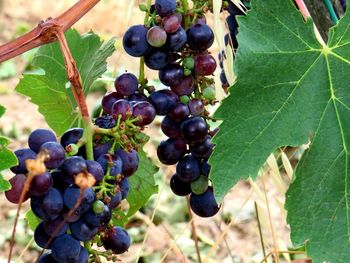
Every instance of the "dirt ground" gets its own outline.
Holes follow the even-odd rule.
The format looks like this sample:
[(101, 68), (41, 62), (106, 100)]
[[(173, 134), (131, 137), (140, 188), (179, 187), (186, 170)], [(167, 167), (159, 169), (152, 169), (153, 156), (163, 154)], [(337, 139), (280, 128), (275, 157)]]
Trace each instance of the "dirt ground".
[[(263, 255), (254, 202), (257, 202), (266, 254), (274, 247), (278, 250), (285, 251), (291, 246), (285, 212), (283, 208), (285, 190), (288, 186), (290, 178), (271, 169), (271, 163), (262, 172), (262, 176), (257, 183), (241, 182), (229, 193), (224, 202), (222, 212), (213, 218), (209, 219), (194, 218), (201, 254), (202, 262), (235, 263), (261, 262)], [(140, 262), (198, 262), (194, 243), (191, 237), (191, 224), (189, 223), (185, 199), (175, 197), (170, 193), (167, 182), (173, 172), (172, 168), (162, 167), (158, 182), (161, 193), (153, 197), (148, 206), (136, 215), (128, 225), (128, 230), (134, 242), (130, 250), (119, 258), (124, 262), (135, 262), (141, 256)], [(38, 112), (36, 106), (29, 103), (28, 99), (15, 93), (14, 89), (24, 68), (23, 57), (13, 59), (16, 73), (12, 77), (0, 80), (0, 104), (7, 108), (6, 115), (0, 119), (0, 132), (15, 139), (9, 148), (14, 149), (25, 145), (28, 134), (33, 129), (47, 126), (43, 118)], [(32, 28), (42, 19), (58, 15), (76, 1), (70, 0), (30, 0), (0, 0), (0, 45)], [(137, 6), (141, 1), (126, 1), (104, 0), (85, 17), (74, 26), (82, 33), (92, 29), (106, 38), (116, 37), (119, 41), (129, 25), (141, 22), (143, 18)], [(8, 240), (13, 223), (16, 207), (8, 203), (2, 194), (0, 194), (0, 263), (6, 262), (9, 246)], [(26, 226), (25, 221), (21, 220), (18, 229), (13, 262), (34, 262), (39, 250), (33, 245), (26, 246), (31, 239), (32, 233)], [(138, 61), (126, 55), (120, 47), (109, 61), (109, 66), (116, 71), (125, 70), (136, 73), (138, 69)], [(156, 126), (147, 131), (159, 142), (162, 136)], [(155, 144), (150, 144), (148, 148), (151, 157), (155, 159)], [(281, 262), (291, 262), (286, 254), (281, 258)], [(149, 78), (156, 78), (155, 72), (147, 71)], [(94, 98), (89, 98), (89, 104), (94, 105)], [(213, 47), (213, 54), (217, 53), (217, 48)], [(278, 187), (278, 181), (285, 187)], [(22, 210), (28, 210), (27, 203)], [(154, 212), (154, 221), (151, 220)]]

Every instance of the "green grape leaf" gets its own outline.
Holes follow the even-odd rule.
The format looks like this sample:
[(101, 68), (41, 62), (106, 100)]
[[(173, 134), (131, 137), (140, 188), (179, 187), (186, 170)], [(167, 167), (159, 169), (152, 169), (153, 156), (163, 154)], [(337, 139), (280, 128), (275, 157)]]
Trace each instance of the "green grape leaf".
[(112, 220), (113, 226), (118, 226), (123, 227), (127, 224), (129, 219), (127, 215), (126, 215), (124, 211), (116, 209), (116, 210), (113, 211)]
[(8, 181), (8, 180), (5, 179), (1, 173), (0, 174), (0, 192), (3, 192), (11, 189), (11, 185)]
[[(80, 116), (70, 85), (67, 79), (64, 62), (59, 43), (56, 42), (39, 48), (33, 59), (33, 65), (43, 70), (38, 72), (25, 73), (16, 88), (17, 92), (29, 97), (31, 101), (39, 107), (39, 111), (45, 118), (50, 127), (59, 135), (71, 127), (79, 125)], [(115, 40), (112, 39), (104, 43), (100, 40), (99, 36), (91, 32), (81, 35), (75, 30), (70, 30), (65, 33), (67, 41), (80, 73), (84, 91), (87, 94), (94, 81), (106, 71), (107, 67), (107, 58), (112, 55), (115, 49), (114, 44)]]
[(223, 121), (219, 132), (215, 137), (216, 148), (210, 160), (212, 167), (211, 179), (213, 183), (216, 197), (221, 201), (224, 196), (238, 180), (257, 176), (259, 170), (271, 152), (282, 146), (297, 146), (311, 141), (310, 149), (306, 152), (297, 168), (294, 180), (287, 194), (286, 207), (288, 211), (288, 221), (291, 225), (292, 239), (296, 245), (307, 241), (307, 252), (314, 262), (350, 262), (350, 169), (349, 160), (350, 138), (350, 58), (350, 13), (346, 14), (330, 32), (328, 45), (321, 45), (315, 36), (312, 21), (305, 21), (292, 2), (288, 0), (260, 1), (254, 0), (247, 17), (238, 17), (239, 29), (238, 39), (239, 45), (235, 66), (236, 82), (230, 90), (230, 96), (223, 101), (215, 116)]
[(27, 222), (30, 229), (34, 231), (39, 224), (42, 220), (37, 217), (33, 212), (31, 209), (29, 210), (25, 213), (25, 219)]
[(152, 195), (158, 192), (158, 188), (155, 182), (154, 175), (157, 173), (158, 169), (147, 156), (145, 152), (142, 149), (139, 153), (139, 165), (138, 169), (134, 175), (129, 178), (130, 186), (130, 191), (127, 198), (130, 207), (129, 208), (127, 216), (129, 217), (136, 213), (138, 210), (146, 204)]

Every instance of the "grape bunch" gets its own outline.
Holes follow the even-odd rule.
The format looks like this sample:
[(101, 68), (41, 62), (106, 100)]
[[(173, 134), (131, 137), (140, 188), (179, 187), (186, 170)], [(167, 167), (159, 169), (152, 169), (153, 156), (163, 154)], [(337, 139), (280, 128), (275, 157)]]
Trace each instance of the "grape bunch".
[(210, 119), (206, 106), (215, 104), (215, 90), (212, 76), (217, 66), (216, 61), (208, 50), (214, 42), (214, 34), (212, 30), (206, 23), (205, 12), (209, 10), (199, 1), (194, 2), (193, 12), (189, 11), (184, 15), (176, 10), (181, 9), (187, 9), (175, 0), (156, 0), (154, 5), (148, 9), (142, 5), (141, 10), (146, 11), (148, 15), (146, 25), (134, 25), (129, 28), (123, 38), (123, 46), (128, 54), (135, 57), (143, 57), (146, 66), (153, 70), (158, 70), (159, 80), (169, 88), (151, 91), (148, 100), (153, 106), (157, 115), (164, 116), (161, 125), (161, 129), (168, 139), (160, 143), (157, 150), (157, 154), (161, 162), (166, 165), (176, 165), (176, 172), (170, 180), (170, 187), (175, 194), (181, 196), (190, 195), (190, 205), (193, 212), (202, 217), (209, 217), (214, 215), (219, 211), (219, 207), (214, 197), (213, 190), (209, 180), (210, 166), (207, 161), (211, 154), (214, 146), (211, 141), (214, 132), (210, 131), (207, 120)]

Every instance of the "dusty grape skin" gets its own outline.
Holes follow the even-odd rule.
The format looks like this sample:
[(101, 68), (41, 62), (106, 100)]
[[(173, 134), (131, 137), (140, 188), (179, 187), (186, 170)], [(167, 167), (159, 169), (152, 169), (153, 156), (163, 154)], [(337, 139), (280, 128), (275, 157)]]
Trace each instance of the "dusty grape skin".
[(93, 226), (88, 225), (83, 219), (79, 219), (79, 220), (75, 222), (70, 224), (70, 229), (73, 237), (78, 240), (81, 241), (85, 242), (93, 239), (93, 237), (97, 234), (98, 230), (98, 228)]
[[(5, 192), (5, 195), (8, 201), (12, 203), (17, 204), (19, 203), (21, 194), (23, 190), (25, 182), (26, 182), (27, 178), (25, 175), (21, 174), (17, 174), (9, 180), (9, 182), (11, 185), (12, 186), (11, 189)], [(27, 192), (24, 197), (23, 202), (25, 202), (30, 197), (30, 193), (28, 192)]]
[(64, 222), (64, 219), (61, 217), (59, 217), (54, 220), (48, 221), (44, 221), (44, 228), (46, 233), (50, 236), (56, 237), (61, 235), (65, 234), (68, 229), (69, 226), (67, 222)]
[(51, 248), (53, 250), (51, 251), (54, 258), (59, 262), (65, 263), (72, 262), (78, 262), (81, 250), (81, 246), (79, 241), (75, 239), (70, 235), (66, 234), (63, 235), (58, 237), (53, 241)]
[(33, 131), (32, 131), (28, 138), (28, 144), (30, 148), (31, 149), (35, 152), (38, 153), (40, 150), (40, 148), (44, 143), (49, 142), (57, 142), (57, 140), (56, 136), (51, 130), (45, 129), (37, 129)]
[(167, 116), (163, 119), (163, 120), (161, 124), (161, 128), (164, 134), (169, 137), (172, 138), (177, 138), (181, 136), (180, 125), (180, 123), (174, 121)]
[(124, 229), (120, 227), (116, 226), (112, 228), (111, 228), (107, 231), (105, 236), (102, 239), (103, 244), (106, 250), (111, 249), (114, 253), (119, 254), (121, 254), (127, 251), (130, 246), (131, 241), (129, 236), (125, 229)]
[(180, 127), (182, 136), (185, 141), (186, 142), (191, 145), (199, 144), (203, 142), (204, 142), (205, 139), (208, 132), (208, 128), (207, 125), (204, 120), (200, 117), (193, 117), (189, 119), (188, 119), (183, 122), (182, 123)]
[(80, 188), (72, 185), (66, 189), (63, 194), (63, 199), (65, 206), (66, 206), (70, 209), (74, 209), (74, 210), (77, 214), (81, 215), (88, 211), (92, 206), (93, 203), (95, 199), (95, 195), (93, 190), (92, 188), (88, 188), (83, 191), (82, 194)]
[(143, 25), (134, 25), (128, 29), (124, 35), (123, 40), (123, 46), (126, 52), (130, 55), (134, 57), (141, 57), (145, 55), (149, 52), (151, 46), (148, 44), (147, 39), (147, 28)]
[(97, 161), (91, 160), (87, 160), (85, 161), (87, 166), (87, 171), (93, 175), (96, 181), (96, 183), (98, 183), (102, 181), (104, 176), (104, 171), (102, 167)]
[(31, 207), (34, 214), (38, 217), (44, 220), (52, 220), (56, 219), (60, 215), (63, 210), (63, 199), (61, 194), (57, 189), (53, 188), (51, 188), (49, 192), (46, 194), (42, 196), (37, 197), (35, 196), (31, 198)]
[(167, 41), (164, 47), (169, 50), (175, 52), (173, 51), (178, 51), (186, 45), (187, 39), (186, 31), (182, 28), (180, 27), (176, 32), (168, 34)]
[(178, 97), (175, 93), (170, 90), (168, 90), (164, 89), (164, 90), (155, 91), (150, 94), (149, 100), (150, 102), (154, 107), (156, 111), (157, 115), (166, 115), (170, 109), (171, 108), (176, 105), (178, 101)]
[(214, 34), (212, 30), (209, 26), (205, 24), (201, 24), (197, 23), (189, 28), (187, 31), (187, 41), (191, 49), (197, 51), (202, 52), (206, 50), (213, 44), (214, 40)]
[(75, 183), (75, 176), (87, 170), (87, 166), (85, 161), (82, 157), (78, 156), (72, 156), (65, 160), (62, 166), (61, 171), (62, 169), (62, 174), (66, 183), (73, 184)]
[(190, 183), (184, 182), (179, 179), (177, 175), (178, 174), (174, 174), (171, 179), (170, 182), (170, 187), (174, 194), (180, 196), (185, 196), (191, 193), (191, 190)]
[(127, 177), (132, 176), (136, 171), (139, 165), (139, 160), (138, 153), (134, 150), (133, 150), (130, 152), (128, 152), (122, 149), (119, 149), (114, 153), (119, 156), (122, 162), (122, 174)]
[(189, 116), (190, 112), (188, 105), (187, 105), (180, 103), (178, 103), (175, 105), (169, 110), (168, 115), (171, 119), (177, 122), (183, 121), (185, 119)]
[(173, 15), (169, 15), (171, 16), (164, 17), (162, 20), (162, 26), (167, 33), (174, 33), (180, 29), (181, 23), (178, 17), (179, 16)]
[(184, 76), (183, 69), (179, 64), (173, 63), (171, 64), (169, 64), (165, 67), (159, 71), (159, 79), (164, 85), (169, 86), (174, 86), (179, 84)]
[(52, 241), (50, 242), (49, 242), (51, 238), (50, 235), (47, 234), (44, 227), (44, 221), (42, 221), (36, 228), (34, 232), (34, 238), (35, 242), (39, 247), (49, 249), (51, 248)]
[(129, 101), (124, 99), (122, 99), (115, 102), (112, 107), (112, 115), (114, 119), (118, 120), (119, 118), (120, 117), (122, 121), (124, 121), (129, 117), (131, 116), (132, 112), (132, 107)]
[(184, 182), (191, 182), (195, 180), (199, 177), (201, 172), (200, 167), (199, 161), (193, 156), (191, 155), (185, 155), (179, 162), (176, 167), (176, 171), (178, 178)]
[(122, 99), (125, 97), (119, 93), (115, 91), (109, 91), (103, 96), (101, 104), (102, 104), (103, 111), (108, 114), (111, 114), (112, 112), (112, 107), (114, 103), (120, 99)]
[(188, 106), (192, 115), (195, 116), (201, 116), (204, 112), (204, 105), (202, 101), (203, 100), (197, 99), (192, 99), (188, 104)]
[(177, 84), (171, 86), (171, 90), (180, 96), (187, 95), (191, 95), (194, 90), (195, 90), (193, 77), (191, 76), (189, 76), (184, 78)]
[(155, 3), (155, 9), (158, 15), (159, 15), (162, 17), (164, 17), (170, 15), (174, 13), (176, 9), (176, 0), (156, 0)]
[(132, 116), (136, 118), (138, 117), (142, 118), (134, 123), (136, 124), (134, 125), (143, 126), (147, 125), (151, 123), (152, 123), (156, 116), (156, 111), (152, 104), (146, 101), (142, 101), (133, 105)]
[(176, 164), (185, 154), (187, 150), (187, 148), (186, 143), (182, 140), (180, 139), (170, 138), (161, 142), (159, 145), (157, 149), (157, 154), (159, 159), (163, 164), (170, 165)]
[(35, 196), (40, 196), (46, 194), (50, 189), (53, 185), (53, 180), (51, 175), (49, 172), (45, 172), (44, 174), (38, 175), (35, 176), (32, 181), (29, 189), (32, 195)]
[(112, 216), (111, 209), (106, 205), (105, 204), (103, 212), (99, 214), (94, 213), (94, 212), (92, 209), (88, 211), (88, 212), (84, 214), (84, 218), (87, 223), (88, 224), (95, 227), (103, 227), (107, 225), (111, 219)]
[(14, 152), (18, 160), (18, 165), (15, 166), (10, 168), (11, 171), (16, 174), (27, 174), (28, 172), (27, 168), (26, 167), (26, 163), (25, 161), (29, 159), (34, 159), (38, 156), (37, 155), (35, 152), (28, 148), (22, 148), (24, 149), (19, 149)]
[(192, 211), (196, 214), (201, 217), (209, 217), (213, 216), (218, 212), (220, 208), (217, 203), (214, 196), (213, 191), (211, 187), (209, 187), (205, 193), (201, 195), (196, 195), (192, 193), (190, 196), (190, 204)]
[(124, 96), (128, 96), (134, 93), (138, 88), (138, 80), (135, 75), (134, 75), (130, 73), (125, 73), (116, 78), (115, 83), (115, 88), (118, 93)]
[(62, 146), (62, 145), (56, 142), (46, 142), (41, 146), (41, 150), (39, 151), (44, 151), (48, 154), (48, 158), (45, 161), (45, 166), (49, 169), (54, 169), (58, 168), (62, 165), (66, 158), (66, 154), (65, 150)]
[(151, 69), (156, 70), (160, 70), (167, 66), (169, 62), (169, 55), (167, 51), (162, 49), (157, 48), (153, 48), (144, 58), (146, 66)]

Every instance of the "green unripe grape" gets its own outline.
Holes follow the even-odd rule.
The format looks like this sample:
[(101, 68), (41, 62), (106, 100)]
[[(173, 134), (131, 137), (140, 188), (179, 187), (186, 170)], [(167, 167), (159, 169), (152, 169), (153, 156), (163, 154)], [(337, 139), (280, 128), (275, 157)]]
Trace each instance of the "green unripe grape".
[(190, 100), (191, 99), (187, 96), (185, 95), (180, 97), (180, 102), (184, 104), (188, 104), (188, 103)]
[(79, 150), (79, 147), (75, 144), (69, 144), (65, 149), (69, 156), (72, 156), (77, 154)]
[(201, 175), (199, 178), (192, 182), (191, 183), (191, 189), (194, 194), (199, 195), (203, 194), (208, 188), (208, 177)]
[(189, 69), (185, 68), (184, 71), (184, 75), (186, 76), (190, 76), (192, 73), (193, 72)]
[(202, 92), (204, 98), (210, 101), (214, 100), (216, 97), (216, 92), (214, 87), (208, 86), (210, 87), (206, 87)]
[(148, 11), (147, 10), (147, 6), (144, 4), (140, 4), (139, 7), (140, 10), (144, 12)]
[(103, 202), (99, 200), (98, 200), (94, 202), (92, 208), (94, 213), (96, 214), (100, 214), (104, 212), (104, 210), (105, 206)]
[(183, 62), (183, 66), (188, 69), (193, 70), (195, 65), (195, 61), (192, 57), (188, 57), (184, 59)]

